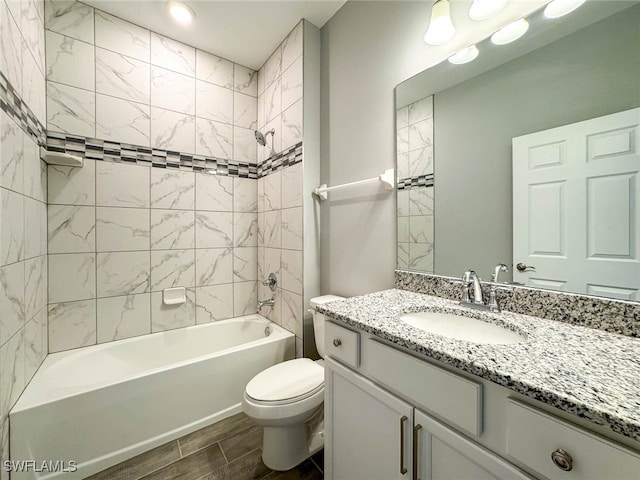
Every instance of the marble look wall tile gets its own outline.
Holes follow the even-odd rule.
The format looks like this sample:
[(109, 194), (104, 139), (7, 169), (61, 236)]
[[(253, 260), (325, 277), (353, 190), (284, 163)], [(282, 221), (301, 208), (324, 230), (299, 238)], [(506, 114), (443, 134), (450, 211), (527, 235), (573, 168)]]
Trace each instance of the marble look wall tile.
[(224, 159), (233, 159), (233, 127), (230, 125), (202, 118), (196, 118), (196, 141), (195, 150), (197, 154), (211, 156)]
[(276, 210), (282, 208), (281, 198), (282, 196), (282, 170), (269, 175), (265, 178), (264, 191), (264, 207), (266, 211)]
[(403, 189), (401, 190), (397, 190), (397, 216), (400, 217), (409, 216), (410, 208), (410, 203), (409, 199), (410, 189)]
[(94, 49), (93, 45), (86, 43), (64, 35), (49, 31), (46, 35), (46, 74), (47, 80), (88, 90), (93, 90), (95, 86), (95, 69), (86, 67), (94, 65)]
[(187, 45), (151, 32), (151, 64), (162, 67), (184, 75), (195, 76), (196, 72), (196, 66), (195, 68), (196, 58), (195, 49)]
[(257, 99), (251, 96), (236, 92), (233, 97), (233, 122), (234, 126), (238, 126), (249, 129), (254, 130), (257, 128)]
[(282, 48), (279, 46), (265, 63), (264, 68), (264, 82), (265, 90), (269, 88), (272, 84), (276, 82), (280, 76), (282, 71)]
[(257, 162), (257, 143), (254, 134), (254, 130), (242, 128), (243, 127), (234, 126), (233, 131), (234, 136), (233, 141), (233, 159), (240, 162), (246, 162), (256, 164)]
[(281, 211), (279, 210), (264, 212), (265, 221), (263, 237), (265, 247), (276, 248), (281, 248)]
[(150, 146), (150, 130), (151, 126), (150, 113), (150, 106), (99, 94), (96, 99), (96, 136), (102, 139), (138, 145)]
[(149, 64), (103, 48), (96, 48), (96, 60), (95, 67), (96, 73), (95, 86), (96, 92), (149, 105), (151, 96), (151, 72)]
[(145, 62), (150, 62), (150, 31), (99, 10), (95, 11), (95, 45)]
[(47, 121), (46, 110), (46, 82), (43, 67), (42, 71), (37, 64), (31, 52), (25, 51), (23, 55), (22, 82), (22, 95), (25, 102), (39, 121), (45, 126)]
[(188, 250), (173, 250), (151, 251), (151, 287), (152, 291), (159, 291), (165, 288), (178, 287), (191, 287), (195, 286), (195, 252), (192, 248)]
[(25, 261), (24, 266), (24, 285), (25, 317), (26, 321), (31, 319), (47, 305), (47, 258), (45, 254)]
[(297, 208), (283, 209), (282, 212), (282, 249), (298, 250), (302, 250), (303, 246), (303, 216), (301, 207), (295, 207)]
[(411, 243), (409, 245), (409, 268), (412, 270), (426, 272), (433, 272), (433, 244)]
[(187, 289), (186, 294), (186, 303), (178, 305), (165, 305), (162, 300), (162, 292), (153, 292), (151, 295), (151, 322), (152, 332), (164, 331), (188, 326), (195, 325), (195, 289)]
[(25, 385), (29, 382), (46, 356), (48, 348), (47, 330), (45, 328), (47, 325), (47, 311), (43, 309), (40, 314), (31, 319), (26, 325), (24, 331), (25, 367)]
[(233, 216), (234, 246), (237, 247), (257, 247), (258, 244), (257, 239), (257, 234), (258, 214), (255, 212), (246, 213), (236, 212)]
[(24, 222), (25, 222), (24, 209), (24, 197), (14, 192), (2, 188), (0, 194), (0, 217), (2, 220), (2, 228), (0, 234), (0, 265), (4, 265), (24, 259), (25, 253)]
[(191, 153), (195, 152), (195, 117), (153, 107), (151, 109), (151, 144), (156, 148), (161, 148), (173, 151)]
[(234, 316), (233, 307), (233, 284), (225, 284), (223, 285), (208, 286), (196, 288), (196, 323), (201, 324), (231, 318)]
[(96, 163), (96, 206), (131, 207), (148, 208), (150, 204), (149, 194), (150, 190), (150, 168), (143, 166), (121, 164), (100, 161)]
[(46, 29), (72, 37), (92, 44), (94, 40), (94, 9), (83, 3), (71, 0), (49, 0), (45, 2), (45, 25)]
[(281, 118), (281, 128), (282, 132), (281, 139), (281, 150), (291, 147), (302, 141), (303, 137), (303, 107), (302, 100), (300, 100), (283, 112)]
[(410, 176), (419, 176), (433, 173), (433, 147), (427, 147), (423, 149), (415, 150), (409, 153), (409, 170)]
[(303, 292), (303, 259), (302, 251), (282, 250), (282, 280), (281, 284), (283, 289), (301, 295)]
[(25, 266), (23, 262), (19, 262), (11, 265), (0, 268), (0, 345), (4, 344), (24, 326), (26, 321), (25, 288)]
[(409, 216), (409, 235), (411, 243), (433, 243), (433, 216)]
[(193, 210), (195, 207), (195, 189), (196, 175), (192, 172), (183, 171), (172, 169), (167, 169), (151, 168), (151, 208)]
[(84, 164), (82, 168), (77, 168), (61, 166), (47, 166), (48, 189), (48, 204), (55, 204), (80, 205), (95, 205), (95, 161), (85, 159)]
[(240, 92), (257, 98), (257, 72), (243, 66), (234, 63), (234, 84), (233, 88), (236, 92)]
[(95, 137), (95, 93), (77, 88), (51, 82), (47, 82), (47, 128), (54, 131), (90, 137)]
[(399, 217), (397, 220), (397, 241), (406, 243), (410, 241), (409, 228), (409, 217)]
[(27, 197), (23, 197), (24, 203), (24, 232), (23, 236), (24, 240), (24, 258), (32, 258), (47, 253), (47, 205)]
[(51, 205), (48, 209), (48, 253), (70, 253), (95, 252), (95, 208), (84, 206), (63, 206)]
[(303, 303), (302, 296), (283, 289), (281, 292), (282, 297), (281, 316), (281, 323), (282, 327), (295, 334), (297, 338), (302, 338), (302, 321)]
[(149, 252), (145, 251), (138, 252), (128, 252), (98, 253), (96, 262), (97, 266), (97, 297), (105, 297), (143, 293), (149, 292), (150, 272), (150, 265)]
[(234, 64), (230, 61), (200, 50), (196, 50), (196, 78), (228, 89), (232, 88), (234, 84)]
[(403, 128), (408, 127), (409, 123), (409, 108), (410, 107), (406, 106), (401, 108), (396, 111), (396, 129), (400, 129)]
[(433, 119), (433, 96), (430, 96), (415, 102), (411, 104), (406, 107), (407, 111), (407, 124), (413, 124), (429, 119)]
[(258, 97), (259, 97), (264, 93), (265, 87), (265, 82), (264, 65), (259, 69), (257, 77)]
[(151, 250), (158, 250), (181, 249), (194, 248), (195, 244), (195, 216), (194, 211), (170, 210), (157, 210), (155, 209), (151, 211)]
[(268, 278), (270, 273), (274, 273), (278, 279), (280, 283), (282, 279), (282, 271), (281, 264), (282, 250), (277, 248), (264, 248), (264, 258), (261, 264), (262, 268), (258, 275), (261, 280)]
[(151, 333), (150, 293), (145, 294), (131, 295), (97, 299), (97, 343), (103, 343)]
[(147, 209), (96, 207), (96, 246), (98, 252), (150, 250), (150, 211)]
[(424, 187), (420, 188), (413, 188), (409, 190), (409, 215), (413, 216), (424, 215), (433, 215), (434, 211), (434, 199), (433, 195), (434, 189), (433, 187)]
[(433, 119), (427, 119), (414, 124), (410, 124), (409, 129), (409, 151), (425, 148), (433, 145)]
[(196, 83), (196, 97), (197, 103), (196, 116), (222, 123), (233, 124), (234, 116), (234, 94), (232, 90), (198, 80)]
[(49, 305), (48, 317), (49, 329), (49, 349), (50, 353), (67, 350), (80, 347), (92, 345), (96, 343), (96, 299), (82, 301), (62, 303), (58, 303)]
[(303, 54), (303, 22), (301, 21), (287, 37), (283, 42), (282, 47), (282, 70), (284, 71), (288, 67)]
[(257, 212), (257, 193), (255, 180), (236, 177), (233, 178), (234, 188), (234, 205), (233, 210), (236, 212)]
[(196, 248), (220, 248), (231, 247), (233, 243), (232, 213), (220, 212), (206, 212), (196, 211)]
[(302, 206), (303, 196), (302, 192), (303, 180), (303, 162), (281, 170), (281, 208), (299, 207)]
[(81, 254), (57, 254), (48, 256), (48, 277), (49, 303), (57, 303), (94, 298), (96, 291), (96, 273), (95, 254), (91, 253), (85, 253)]
[(397, 179), (407, 178), (411, 176), (409, 166), (409, 153), (403, 153), (401, 154), (397, 154), (396, 158), (397, 172)]
[(220, 249), (197, 249), (195, 254), (196, 256), (196, 286), (205, 286), (232, 283), (233, 279), (233, 250), (230, 248), (222, 248)]
[(401, 269), (405, 269), (409, 268), (409, 255), (410, 243), (397, 243), (397, 268)]
[(263, 119), (258, 118), (258, 123), (262, 123), (263, 126), (267, 124), (279, 116), (282, 110), (281, 95), (281, 83), (279, 78), (271, 86), (267, 87), (263, 96), (264, 107), (263, 112)]
[(239, 316), (251, 314), (256, 312), (257, 298), (257, 282), (252, 281), (250, 282), (242, 282), (234, 284), (234, 316)]
[(282, 150), (281, 146), (282, 132), (281, 115), (278, 116), (264, 125), (260, 130), (263, 131), (268, 131), (275, 130), (275, 134), (271, 137), (272, 141), (268, 146), (257, 145), (257, 161), (260, 162), (268, 160), (276, 153), (276, 154)]
[(21, 34), (19, 28), (9, 10), (3, 1), (0, 5), (0, 48), (0, 70), (5, 74), (9, 81), (20, 94), (22, 91), (22, 42), (15, 39), (21, 39)]
[(234, 258), (233, 262), (234, 282), (238, 282), (253, 281), (257, 280), (257, 247), (241, 247), (232, 249)]
[(303, 57), (301, 56), (292, 63), (282, 75), (281, 88), (281, 95), (282, 109), (285, 110), (303, 97)]
[(0, 186), (22, 194), (24, 185), (24, 148), (23, 139), (24, 135), (21, 129), (4, 111), (0, 111)]
[(23, 134), (24, 158), (24, 194), (43, 203), (47, 202), (47, 164), (40, 160), (39, 155), (39, 148), (29, 135)]
[(196, 102), (195, 83), (195, 78), (158, 67), (153, 66), (151, 69), (151, 105), (157, 107), (185, 114), (194, 115), (196, 111), (195, 106)]
[[(7, 431), (9, 426), (8, 415), (10, 410), (17, 400), (25, 387), (24, 342), (24, 331), (22, 330), (15, 335), (5, 344), (0, 349), (0, 419), (7, 427)], [(3, 451), (3, 460), (8, 459), (5, 455), (8, 455)]]
[(233, 208), (233, 178), (229, 177), (214, 175), (199, 174), (195, 175), (196, 183), (196, 194), (195, 201), (197, 210), (216, 211), (223, 211), (230, 212)]

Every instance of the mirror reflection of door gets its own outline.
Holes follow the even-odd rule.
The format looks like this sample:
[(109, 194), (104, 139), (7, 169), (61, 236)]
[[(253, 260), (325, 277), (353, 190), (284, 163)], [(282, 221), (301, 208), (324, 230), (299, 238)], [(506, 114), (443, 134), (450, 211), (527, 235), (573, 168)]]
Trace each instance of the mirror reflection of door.
[(514, 280), (530, 286), (605, 296), (629, 300), (640, 300), (638, 288), (640, 277), (640, 214), (637, 195), (640, 189), (640, 108), (630, 110), (519, 137), (513, 139), (513, 252)]

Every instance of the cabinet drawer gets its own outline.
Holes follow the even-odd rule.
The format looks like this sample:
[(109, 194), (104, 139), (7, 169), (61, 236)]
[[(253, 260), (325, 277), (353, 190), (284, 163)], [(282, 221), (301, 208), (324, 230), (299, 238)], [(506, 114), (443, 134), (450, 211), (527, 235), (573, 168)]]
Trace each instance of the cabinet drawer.
[[(552, 480), (559, 479), (592, 480), (627, 480), (640, 477), (640, 455), (622, 446), (605, 439), (558, 418), (512, 399), (508, 399), (507, 412), (508, 417), (507, 430), (507, 451), (508, 455), (535, 471)], [(552, 459), (552, 451), (563, 450), (571, 456), (571, 470), (565, 471), (555, 465)]]
[(354, 368), (358, 368), (360, 357), (360, 334), (331, 322), (326, 322), (325, 327), (325, 347), (327, 355), (344, 363)]
[(421, 360), (374, 340), (369, 340), (367, 351), (367, 363), (370, 367), (371, 377), (398, 392), (422, 408), (440, 417), (448, 423), (473, 435), (478, 436), (482, 433), (482, 385)]

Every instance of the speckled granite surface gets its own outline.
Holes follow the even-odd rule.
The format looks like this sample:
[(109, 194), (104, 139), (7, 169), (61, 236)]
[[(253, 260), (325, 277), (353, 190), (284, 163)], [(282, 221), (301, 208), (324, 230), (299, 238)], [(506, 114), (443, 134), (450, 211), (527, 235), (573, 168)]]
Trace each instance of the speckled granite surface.
[[(473, 310), (459, 306), (458, 302), (403, 290), (393, 289), (320, 305), (318, 309), (336, 320), (505, 387), (600, 425), (608, 426), (612, 431), (640, 441), (640, 339), (515, 313), (505, 312), (498, 314)], [(430, 311), (457, 313), (502, 325), (525, 336), (528, 341), (507, 345), (481, 345), (428, 333), (408, 325), (398, 319), (403, 313)]]
[[(640, 338), (640, 303), (598, 297), (517, 286), (512, 286), (510, 290), (500, 289), (498, 295), (501, 308), (511, 312), (532, 315), (539, 317), (624, 335)], [(394, 277), (395, 288), (456, 300), (460, 300), (461, 290), (459, 280), (448, 277), (396, 270)], [(489, 291), (484, 281), (483, 283), (485, 294)]]

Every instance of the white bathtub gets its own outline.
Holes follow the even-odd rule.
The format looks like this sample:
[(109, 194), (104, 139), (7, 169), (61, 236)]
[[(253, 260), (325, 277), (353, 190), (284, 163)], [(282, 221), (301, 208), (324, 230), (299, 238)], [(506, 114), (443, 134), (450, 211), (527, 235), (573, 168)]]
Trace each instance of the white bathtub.
[[(10, 413), (11, 460), (35, 460), (41, 470), (43, 461), (77, 462), (78, 468), (75, 473), (65, 473), (64, 478), (83, 478), (167, 442), (240, 412), (242, 395), (247, 382), (259, 372), (272, 365), (295, 357), (295, 336), (257, 314), (53, 354), (48, 356)], [(33, 471), (12, 473), (13, 480), (55, 478), (63, 474), (46, 472), (37, 473)]]

